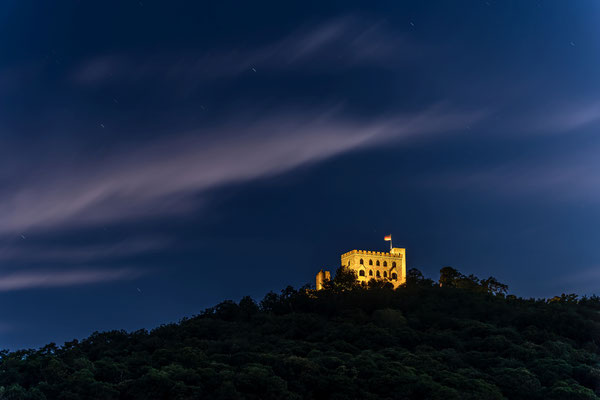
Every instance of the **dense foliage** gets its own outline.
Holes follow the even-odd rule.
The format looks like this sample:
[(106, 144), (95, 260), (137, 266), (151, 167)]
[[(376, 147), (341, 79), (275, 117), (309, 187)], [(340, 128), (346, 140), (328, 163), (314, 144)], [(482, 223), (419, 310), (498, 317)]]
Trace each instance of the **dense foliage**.
[(596, 399), (600, 392), (599, 344), (600, 336), (600, 299), (565, 295), (548, 300), (523, 299), (505, 295), (507, 288), (493, 278), (482, 280), (447, 267), (442, 269), (439, 284), (424, 278), (416, 269), (409, 272), (406, 285), (396, 290), (374, 281), (367, 288), (359, 286), (352, 272), (341, 268), (326, 289), (318, 292), (288, 287), (278, 294), (270, 293), (258, 304), (247, 296), (239, 302), (225, 301), (195, 317), (149, 331), (96, 333), (81, 341), (68, 342), (62, 347), (51, 344), (37, 350), (3, 351), (0, 355), (0, 398), (7, 399), (349, 399)]

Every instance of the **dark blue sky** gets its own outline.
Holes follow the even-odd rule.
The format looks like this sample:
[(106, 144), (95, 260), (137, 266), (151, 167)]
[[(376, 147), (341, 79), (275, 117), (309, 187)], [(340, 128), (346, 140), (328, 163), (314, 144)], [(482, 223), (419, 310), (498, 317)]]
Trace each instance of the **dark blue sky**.
[(417, 267), (433, 279), (445, 264), (482, 277), (495, 276), (519, 296), (538, 297), (570, 292), (599, 293), (600, 152), (600, 3), (593, 1), (560, 1), (364, 2), (237, 2), (81, 1), (41, 2), (7, 0), (0, 3), (0, 327), (0, 347), (15, 349), (84, 337), (96, 330), (149, 328), (189, 316), (223, 300), (250, 295), (260, 300), (267, 291), (311, 283), (320, 267), (336, 270), (340, 254), (353, 249), (385, 250), (384, 234), (393, 233), (394, 245), (407, 248), (407, 267)]

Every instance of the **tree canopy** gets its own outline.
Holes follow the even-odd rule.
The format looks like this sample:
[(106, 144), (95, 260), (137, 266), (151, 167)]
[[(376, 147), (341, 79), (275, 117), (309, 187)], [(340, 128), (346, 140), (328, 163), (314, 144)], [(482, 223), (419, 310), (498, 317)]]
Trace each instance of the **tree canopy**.
[(508, 288), (494, 278), (482, 279), (464, 275), (450, 267), (444, 267), (438, 282), (425, 278), (417, 269), (408, 270), (406, 284), (395, 290), (388, 285), (373, 281), (366, 286), (359, 285), (351, 270), (341, 269), (323, 291), (288, 287), (278, 293), (270, 292), (258, 303), (247, 296), (238, 301), (225, 301), (190, 318), (150, 330), (97, 332), (80, 341), (74, 340), (61, 346), (51, 343), (39, 349), (0, 352), (0, 399), (387, 399), (600, 399), (600, 299), (566, 294), (549, 299), (525, 299), (506, 294)]

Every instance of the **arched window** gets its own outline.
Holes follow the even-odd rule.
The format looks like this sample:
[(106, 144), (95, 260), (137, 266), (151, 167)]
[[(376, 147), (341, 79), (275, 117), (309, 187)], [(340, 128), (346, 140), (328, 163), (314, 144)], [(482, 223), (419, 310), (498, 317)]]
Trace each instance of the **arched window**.
[(397, 280), (397, 274), (396, 273), (392, 273), (392, 278), (393, 280)]
[(387, 277), (387, 271), (384, 271), (383, 274), (384, 277)]
[(380, 271), (376, 271), (376, 277), (380, 277)]
[(364, 263), (363, 259), (360, 259), (360, 264), (363, 265), (364, 265)]
[(396, 267), (396, 262), (393, 262), (392, 265), (392, 267)]
[(373, 265), (373, 261), (371, 260), (369, 260), (369, 265)]
[(369, 270), (369, 276), (373, 276), (373, 271), (371, 270)]
[(387, 267), (387, 261), (384, 261), (383, 264), (384, 267)]
[(380, 262), (378, 259), (376, 262), (376, 266), (380, 266)]
[(348, 264), (348, 268), (350, 265), (350, 262), (349, 260), (347, 266)]
[(364, 270), (360, 270), (359, 272), (359, 276), (365, 276), (365, 271)]

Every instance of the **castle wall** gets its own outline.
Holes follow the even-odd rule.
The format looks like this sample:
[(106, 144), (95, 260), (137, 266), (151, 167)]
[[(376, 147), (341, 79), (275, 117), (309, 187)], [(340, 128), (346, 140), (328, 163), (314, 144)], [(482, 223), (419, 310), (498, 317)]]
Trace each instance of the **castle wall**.
[(406, 271), (405, 248), (394, 248), (389, 252), (380, 252), (360, 250), (355, 250), (342, 254), (341, 259), (342, 265), (356, 271), (359, 282), (367, 284), (371, 279), (385, 280), (392, 283), (395, 289), (406, 281)]

